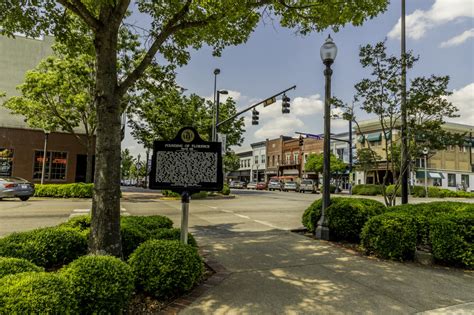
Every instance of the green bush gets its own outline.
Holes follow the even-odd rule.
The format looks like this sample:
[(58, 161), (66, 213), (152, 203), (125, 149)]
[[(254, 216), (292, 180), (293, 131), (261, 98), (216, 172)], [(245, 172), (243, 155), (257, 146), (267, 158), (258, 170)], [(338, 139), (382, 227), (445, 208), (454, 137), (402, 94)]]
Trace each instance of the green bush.
[(163, 196), (168, 197), (174, 197), (179, 198), (181, 195), (179, 193), (173, 192), (170, 190), (163, 190), (161, 191), (163, 195)]
[(66, 198), (92, 198), (93, 192), (93, 184), (77, 183), (73, 183), (69, 184), (35, 184), (35, 197), (43, 197)]
[(366, 184), (364, 185), (357, 185), (352, 188), (352, 194), (357, 195), (370, 195), (368, 196), (382, 195), (382, 186), (380, 185), (370, 184)]
[(224, 195), (229, 195), (230, 193), (230, 188), (228, 184), (224, 184), (223, 186), (223, 190), (222, 188), (221, 193)]
[[(329, 189), (331, 194), (334, 194), (336, 190), (336, 186), (332, 184), (330, 184), (330, 189)], [(324, 189), (324, 186), (321, 185), (320, 190), (322, 193)]]
[(89, 215), (80, 215), (82, 216), (78, 216), (70, 218), (69, 220), (64, 223), (60, 224), (61, 227), (69, 228), (77, 230), (81, 232), (85, 231), (89, 229), (91, 225), (91, 216)]
[(150, 232), (153, 232), (159, 229), (166, 228), (172, 228), (173, 224), (173, 221), (167, 217), (158, 215), (153, 215), (151, 216), (132, 216), (122, 217), (121, 220), (122, 223), (133, 223), (137, 224), (141, 226)]
[(364, 225), (369, 218), (373, 216), (378, 215), (384, 212), (386, 208), (384, 204), (375, 200), (354, 198), (333, 198), (330, 205), (327, 210), (328, 224), (331, 239), (336, 240), (343, 240), (351, 242), (359, 242), (359, 236)]
[(123, 308), (128, 304), (134, 289), (134, 278), (132, 270), (126, 263), (117, 258), (109, 256), (83, 256), (66, 266), (61, 272), (69, 282), (82, 314), (119, 314)]
[(321, 215), (322, 205), (322, 198), (314, 201), (304, 212), (302, 218), (302, 223), (305, 228), (309, 231), (313, 233), (314, 233), (316, 228), (316, 224), (319, 219)]
[(77, 230), (60, 227), (48, 227), (25, 232), (13, 233), (5, 237), (0, 239), (0, 256), (22, 258), (29, 260), (38, 266), (42, 266), (48, 268), (60, 266), (73, 260), (80, 256), (84, 255), (87, 251), (87, 242), (86, 237)]
[(437, 260), (445, 263), (465, 266), (469, 268), (474, 268), (474, 212), (459, 212), (439, 216), (430, 220), (430, 239), (432, 246), (433, 257)]
[(29, 261), (25, 259), (21, 258), (5, 257), (0, 257), (0, 278), (1, 278), (7, 275), (20, 273), (25, 272), (40, 272), (44, 271), (44, 268), (35, 265)]
[(122, 218), (120, 230), (121, 234), (122, 250), (124, 258), (128, 258), (131, 253), (142, 243), (149, 239), (152, 234), (145, 228), (136, 221), (126, 220)]
[(204, 199), (208, 196), (208, 192), (206, 191), (202, 191), (195, 193), (191, 195), (191, 199), (196, 200), (200, 199)]
[(192, 288), (202, 276), (203, 270), (203, 262), (196, 249), (191, 246), (182, 244), (178, 241), (156, 240), (149, 240), (139, 246), (129, 259), (129, 263), (134, 273), (137, 280), (137, 285), (145, 291), (159, 297), (167, 297), (182, 293)]
[(361, 235), (361, 243), (368, 254), (374, 254), (377, 256), (388, 259), (403, 260), (412, 259), (415, 253), (417, 238), (417, 230), (415, 220), (413, 216), (402, 212), (390, 212), (370, 218), (363, 227)]
[(60, 274), (56, 273), (36, 272), (27, 272), (6, 276), (0, 279), (0, 314), (69, 314), (78, 312), (77, 304), (67, 280)]
[[(153, 239), (164, 240), (175, 240), (180, 241), (181, 233), (181, 229), (175, 228), (168, 228), (164, 229), (159, 229), (152, 237)], [(188, 244), (194, 247), (198, 247), (197, 243), (195, 239), (192, 234), (188, 233)]]

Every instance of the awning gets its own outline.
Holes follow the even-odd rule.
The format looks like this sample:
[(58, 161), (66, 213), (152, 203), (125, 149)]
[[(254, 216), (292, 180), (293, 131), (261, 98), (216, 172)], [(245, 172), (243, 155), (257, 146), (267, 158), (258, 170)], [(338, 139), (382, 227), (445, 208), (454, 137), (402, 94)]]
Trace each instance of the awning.
[(374, 133), (376, 134), (371, 134), (367, 135), (367, 141), (372, 142), (381, 141), (381, 133)]
[[(430, 179), (443, 179), (445, 178), (443, 174), (439, 172), (427, 171), (427, 178)], [(416, 171), (416, 178), (419, 179), (424, 179), (425, 177), (425, 172), (423, 171)]]

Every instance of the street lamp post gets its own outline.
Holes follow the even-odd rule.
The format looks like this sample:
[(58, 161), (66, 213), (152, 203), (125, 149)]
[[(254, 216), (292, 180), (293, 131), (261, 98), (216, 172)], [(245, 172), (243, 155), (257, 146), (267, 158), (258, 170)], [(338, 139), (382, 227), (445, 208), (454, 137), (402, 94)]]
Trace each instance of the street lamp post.
[(426, 147), (423, 149), (424, 159), (424, 178), (425, 194), (426, 199), (428, 197), (428, 193), (427, 176), (427, 156), (429, 152), (429, 151)]
[(213, 141), (217, 141), (217, 132), (219, 121), (219, 115), (220, 99), (220, 95), (227, 95), (229, 91), (225, 90), (219, 90), (218, 92), (217, 90), (216, 101), (215, 119), (214, 132), (214, 136)]
[(46, 163), (47, 155), (47, 147), (48, 139), (50, 131), (48, 130), (44, 130), (45, 137), (44, 140), (44, 145), (43, 156), (42, 167), (41, 180), (41, 184), (44, 184), (45, 174)]
[(317, 223), (316, 233), (316, 237), (320, 239), (327, 240), (329, 239), (329, 230), (326, 218), (326, 210), (330, 204), (330, 111), (331, 89), (331, 79), (332, 71), (331, 66), (333, 63), (337, 54), (337, 48), (331, 37), (329, 35), (325, 42), (321, 47), (320, 54), (323, 63), (326, 67), (324, 71), (325, 79), (325, 97), (324, 120), (324, 143), (323, 152), (324, 156), (323, 165), (323, 200), (321, 217)]
[[(214, 108), (214, 112), (218, 111), (217, 110), (216, 107), (217, 89), (217, 75), (221, 74), (220, 73), (220, 69), (219, 68), (215, 68), (217, 69), (214, 69)], [(212, 126), (212, 141), (216, 141), (216, 132), (217, 134), (216, 128), (217, 124), (215, 120), (214, 119)]]

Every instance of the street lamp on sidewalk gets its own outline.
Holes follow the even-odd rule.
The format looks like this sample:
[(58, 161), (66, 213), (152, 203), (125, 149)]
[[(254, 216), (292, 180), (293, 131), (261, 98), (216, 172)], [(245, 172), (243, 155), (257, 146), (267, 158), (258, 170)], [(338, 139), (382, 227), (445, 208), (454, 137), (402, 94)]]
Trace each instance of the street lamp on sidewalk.
[(217, 92), (216, 98), (216, 102), (215, 121), (215, 125), (214, 127), (215, 133), (213, 141), (217, 141), (218, 140), (217, 138), (219, 119), (219, 113), (220, 99), (220, 95), (227, 95), (229, 91), (225, 90), (220, 90), (218, 91)]
[(44, 184), (45, 174), (46, 163), (47, 155), (47, 147), (48, 139), (50, 132), (50, 131), (45, 129), (44, 132), (45, 137), (44, 140), (44, 145), (43, 156), (42, 167), (41, 180), (41, 184)]
[[(216, 112), (216, 106), (217, 88), (217, 75), (221, 74), (220, 73), (220, 69), (219, 68), (215, 68), (213, 73), (214, 73), (214, 113)], [(216, 139), (216, 132), (217, 134), (216, 127), (217, 124), (214, 119), (212, 126), (212, 136), (211, 134), (212, 141), (215, 141)]]
[(426, 148), (423, 148), (423, 152), (422, 152), (424, 156), (424, 178), (425, 194), (426, 199), (428, 196), (428, 192), (427, 175), (427, 156), (429, 152), (428, 148), (424, 147)]
[(331, 89), (331, 79), (332, 71), (331, 67), (337, 55), (337, 47), (329, 35), (320, 49), (321, 60), (326, 67), (324, 71), (325, 79), (325, 96), (324, 119), (324, 137), (323, 152), (324, 156), (323, 165), (323, 199), (321, 217), (317, 223), (316, 233), (316, 237), (320, 239), (327, 240), (329, 239), (329, 230), (326, 218), (326, 210), (330, 204), (330, 111)]

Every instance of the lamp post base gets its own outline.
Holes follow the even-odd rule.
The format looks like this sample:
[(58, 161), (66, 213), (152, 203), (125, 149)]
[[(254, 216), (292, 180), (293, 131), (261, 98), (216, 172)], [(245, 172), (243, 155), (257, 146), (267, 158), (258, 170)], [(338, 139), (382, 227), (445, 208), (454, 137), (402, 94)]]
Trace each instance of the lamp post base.
[(325, 240), (329, 240), (329, 228), (326, 226), (318, 225), (316, 229), (315, 234), (317, 239)]

